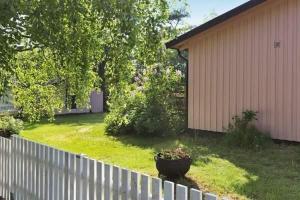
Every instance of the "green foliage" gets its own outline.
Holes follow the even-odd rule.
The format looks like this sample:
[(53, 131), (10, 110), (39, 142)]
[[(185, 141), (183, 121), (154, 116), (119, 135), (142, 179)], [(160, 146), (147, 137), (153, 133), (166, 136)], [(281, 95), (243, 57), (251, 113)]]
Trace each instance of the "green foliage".
[[(94, 89), (99, 87), (99, 80), (95, 69), (99, 62), (105, 61), (105, 82), (110, 92), (115, 93), (122, 91), (131, 81), (134, 75), (136, 64), (145, 66), (160, 60), (164, 48), (162, 41), (165, 33), (164, 26), (168, 19), (169, 6), (166, 0), (132, 0), (124, 1), (108, 0), (94, 1), (79, 0), (75, 1), (61, 0), (57, 1), (49, 0), (40, 1), (36, 0), (5, 0), (0, 2), (0, 47), (3, 51), (0, 51), (0, 97), (2, 92), (13, 88), (16, 102), (26, 116), (33, 115), (30, 120), (37, 120), (43, 116), (53, 117), (54, 109), (60, 109), (62, 93), (66, 96), (76, 95), (76, 104), (87, 104), (90, 92)], [(40, 100), (48, 98), (50, 102), (46, 104)], [(34, 70), (39, 71), (42, 75), (35, 76)], [(22, 63), (27, 57), (30, 61)], [(30, 73), (25, 73), (30, 68)], [(21, 89), (26, 89), (23, 94)], [(26, 104), (31, 105), (26, 108)]]
[(266, 143), (270, 141), (270, 139), (266, 133), (263, 133), (257, 129), (253, 122), (257, 120), (257, 112), (256, 112), (249, 110), (247, 110), (242, 113), (242, 117), (236, 116), (232, 118), (233, 122), (229, 124), (227, 129), (226, 130), (226, 140), (227, 144), (236, 146), (244, 148), (258, 148), (262, 147), (267, 144)]
[(162, 150), (159, 154), (160, 158), (170, 160), (177, 160), (179, 159), (190, 158), (190, 157), (189, 153), (185, 150), (181, 148), (176, 148), (174, 149), (170, 149)]
[(106, 129), (108, 133), (115, 134), (133, 133), (141, 135), (154, 136), (179, 133), (183, 130), (184, 124), (183, 120), (184, 118), (182, 109), (183, 107), (183, 102), (182, 98), (178, 97), (181, 88), (179, 83), (182, 77), (174, 69), (157, 65), (153, 65), (136, 76), (136, 80), (128, 90), (127, 92), (120, 94), (115, 94), (111, 100), (111, 105), (110, 103), (111, 110), (106, 119), (107, 126)]
[(9, 115), (5, 115), (0, 117), (0, 136), (7, 137), (9, 137), (14, 134), (19, 134), (20, 132), (23, 128), (23, 124), (22, 120), (14, 118), (14, 117)]

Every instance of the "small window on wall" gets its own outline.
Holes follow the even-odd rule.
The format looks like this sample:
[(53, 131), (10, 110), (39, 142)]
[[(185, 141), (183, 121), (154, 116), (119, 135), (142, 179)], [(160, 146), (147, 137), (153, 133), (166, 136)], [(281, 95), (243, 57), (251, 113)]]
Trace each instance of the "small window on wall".
[(73, 95), (70, 97), (71, 101), (71, 109), (77, 109), (76, 98), (76, 97), (77, 96)]

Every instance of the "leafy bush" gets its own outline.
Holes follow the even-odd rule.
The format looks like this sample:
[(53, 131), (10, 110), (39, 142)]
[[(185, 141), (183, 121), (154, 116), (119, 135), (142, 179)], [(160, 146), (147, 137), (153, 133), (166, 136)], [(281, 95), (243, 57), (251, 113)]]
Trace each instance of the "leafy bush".
[(20, 132), (23, 128), (23, 121), (19, 119), (16, 119), (12, 116), (6, 115), (1, 117), (0, 118), (0, 136), (7, 137), (9, 137), (14, 134), (19, 134)]
[(242, 117), (236, 116), (232, 118), (233, 122), (229, 124), (228, 128), (226, 130), (226, 136), (225, 141), (226, 139), (227, 144), (247, 148), (258, 148), (264, 146), (270, 139), (266, 133), (263, 133), (257, 129), (253, 122), (257, 120), (257, 112), (251, 111), (252, 110), (247, 110), (242, 113)]
[(144, 101), (144, 95), (139, 92), (135, 93), (132, 92), (132, 93), (121, 95), (116, 99), (114, 100), (112, 106), (111, 104), (112, 109), (111, 109), (109, 114), (106, 116), (105, 121), (107, 125), (106, 126), (106, 131), (111, 134), (117, 135), (118, 134), (124, 134), (135, 133), (135, 123), (137, 119), (138, 113), (140, 113), (143, 107)]
[(159, 153), (158, 154), (159, 157), (163, 159), (170, 160), (175, 160), (187, 158), (191, 158), (189, 154), (187, 153), (189, 152), (187, 152), (181, 148), (177, 148), (173, 149), (170, 149), (164, 150)]
[(164, 68), (161, 66), (153, 66), (146, 70), (141, 74), (137, 76), (134, 83), (129, 87), (127, 91), (123, 91), (122, 94), (114, 94), (111, 99), (110, 106), (110, 112), (106, 118), (106, 131), (111, 134), (119, 134), (132, 133), (140, 135), (155, 136), (172, 134), (181, 132), (184, 128), (183, 100), (177, 97), (180, 90), (180, 86), (181, 76), (174, 70), (170, 68)]

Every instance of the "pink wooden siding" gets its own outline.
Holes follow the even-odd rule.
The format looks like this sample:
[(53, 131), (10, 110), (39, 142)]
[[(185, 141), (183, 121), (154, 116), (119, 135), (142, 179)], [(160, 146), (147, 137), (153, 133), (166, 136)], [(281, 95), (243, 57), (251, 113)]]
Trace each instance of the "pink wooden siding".
[[(223, 131), (234, 115), (239, 115), (244, 110), (248, 109), (259, 111), (259, 118), (258, 125), (261, 129), (270, 133), (273, 138), (287, 140), (300, 141), (300, 0), (270, 0), (265, 3), (249, 10), (186, 41), (184, 45), (189, 49), (189, 101), (188, 124), (189, 128), (213, 131)], [(275, 48), (275, 43), (280, 43), (279, 47)]]

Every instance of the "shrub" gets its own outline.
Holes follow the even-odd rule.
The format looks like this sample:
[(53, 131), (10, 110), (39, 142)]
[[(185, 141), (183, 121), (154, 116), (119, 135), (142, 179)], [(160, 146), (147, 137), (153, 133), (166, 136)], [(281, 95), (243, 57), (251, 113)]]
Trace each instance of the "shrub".
[(23, 128), (23, 121), (19, 119), (16, 119), (12, 116), (6, 115), (1, 117), (0, 118), (0, 136), (7, 137), (9, 137), (14, 134), (19, 134), (20, 132)]
[(258, 148), (263, 146), (270, 140), (269, 136), (265, 133), (263, 133), (257, 129), (253, 122), (257, 120), (257, 112), (251, 111), (252, 110), (247, 110), (242, 113), (242, 117), (236, 116), (232, 118), (233, 122), (229, 124), (228, 128), (226, 130), (226, 135), (225, 140), (227, 144), (245, 148)]
[(140, 92), (136, 93), (132, 92), (132, 93), (122, 95), (115, 99), (111, 105), (110, 113), (106, 116), (105, 120), (106, 124), (106, 131), (111, 134), (115, 135), (120, 134), (126, 134), (135, 133), (135, 123), (137, 119), (138, 115), (143, 109), (144, 100), (144, 96)]
[(137, 76), (136, 80), (128, 90), (121, 93), (123, 94), (113, 94), (110, 101), (110, 111), (105, 120), (107, 125), (106, 127), (106, 131), (111, 134), (125, 134), (132, 133), (140, 135), (153, 136), (157, 136), (178, 133), (184, 129), (184, 125), (183, 100), (176, 96), (179, 92), (179, 88), (181, 79), (180, 75), (174, 70), (170, 68), (164, 68), (161, 66), (153, 66), (144, 71), (143, 74)]

